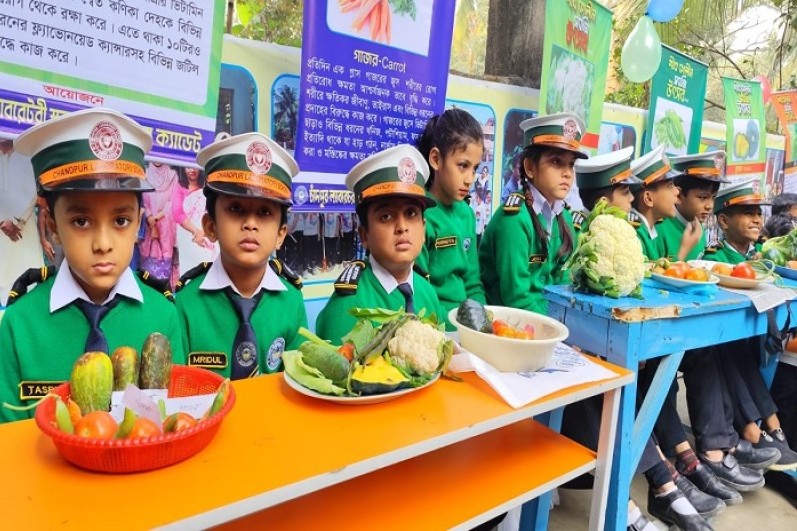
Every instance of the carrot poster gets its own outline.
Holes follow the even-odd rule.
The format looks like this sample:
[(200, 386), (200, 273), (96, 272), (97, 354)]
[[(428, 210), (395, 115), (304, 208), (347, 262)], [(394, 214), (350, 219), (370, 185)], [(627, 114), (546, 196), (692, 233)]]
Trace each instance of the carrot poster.
[(438, 0), (323, 0), (305, 3), (301, 72), (299, 121), (295, 156), (303, 172), (343, 174), (368, 155), (402, 143), (413, 143), (430, 117), (444, 110), (455, 3)]

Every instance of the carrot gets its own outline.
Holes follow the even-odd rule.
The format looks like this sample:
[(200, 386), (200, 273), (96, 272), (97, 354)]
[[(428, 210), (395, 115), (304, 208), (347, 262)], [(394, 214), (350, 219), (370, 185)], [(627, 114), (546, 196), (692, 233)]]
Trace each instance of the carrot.
[(341, 13), (345, 13), (361, 7), (362, 0), (344, 0), (340, 2), (341, 8)]
[(389, 6), (388, 4), (388, 9), (387, 14), (388, 14), (385, 33), (385, 38), (386, 38), (385, 42), (389, 44), (391, 39), (391, 20)]
[(356, 30), (360, 31), (365, 24), (369, 19), (371, 13), (380, 0), (365, 0), (357, 16), (354, 21), (353, 25)]
[(374, 8), (372, 9), (370, 14), (369, 21), (371, 28), (371, 41), (377, 41), (379, 36), (379, 22), (381, 6), (381, 0), (380, 3), (375, 4)]
[(383, 36), (385, 44), (389, 42), (388, 33), (388, 26), (390, 19), (390, 14), (391, 16), (388, 0), (382, 0), (381, 7), (382, 5), (382, 13), (379, 33), (382, 38)]

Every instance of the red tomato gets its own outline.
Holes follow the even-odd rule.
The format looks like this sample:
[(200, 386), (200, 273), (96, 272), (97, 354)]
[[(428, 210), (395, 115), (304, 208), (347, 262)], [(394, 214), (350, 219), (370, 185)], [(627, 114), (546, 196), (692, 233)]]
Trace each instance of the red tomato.
[(736, 265), (731, 272), (731, 276), (744, 279), (755, 279), (756, 277), (755, 271), (753, 269), (748, 263), (744, 262)]
[(130, 432), (126, 438), (132, 439), (139, 438), (146, 438), (159, 435), (161, 434), (161, 429), (159, 425), (150, 419), (144, 417), (140, 417), (136, 419)]
[(170, 433), (173, 432), (177, 432), (191, 428), (197, 425), (198, 421), (188, 413), (182, 412), (178, 412), (168, 417), (164, 422), (164, 432)]
[(102, 411), (95, 411), (87, 414), (82, 417), (75, 427), (75, 434), (81, 437), (100, 439), (112, 439), (115, 437), (118, 427), (116, 422), (109, 412)]

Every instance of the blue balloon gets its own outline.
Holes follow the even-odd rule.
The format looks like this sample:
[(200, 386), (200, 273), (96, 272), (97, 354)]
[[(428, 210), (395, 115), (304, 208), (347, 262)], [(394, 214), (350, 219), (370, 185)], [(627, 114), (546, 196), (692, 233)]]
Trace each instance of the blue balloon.
[(685, 0), (650, 0), (646, 14), (655, 22), (663, 23), (668, 22), (675, 18), (681, 10)]

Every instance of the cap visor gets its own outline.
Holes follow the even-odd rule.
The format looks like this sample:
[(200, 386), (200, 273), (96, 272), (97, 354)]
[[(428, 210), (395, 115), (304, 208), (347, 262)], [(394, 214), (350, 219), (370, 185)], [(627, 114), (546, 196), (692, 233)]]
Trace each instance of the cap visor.
[(230, 183), (218, 182), (206, 183), (205, 187), (221, 194), (239, 197), (250, 198), (261, 198), (290, 206), (294, 204), (291, 198), (280, 197), (257, 188)]
[(122, 177), (116, 176), (110, 177), (103, 177), (93, 176), (89, 178), (79, 178), (70, 180), (53, 186), (49, 185), (42, 185), (41, 189), (48, 192), (73, 191), (81, 191), (110, 192), (117, 191), (148, 192), (153, 191), (154, 187), (144, 179), (136, 177)]

